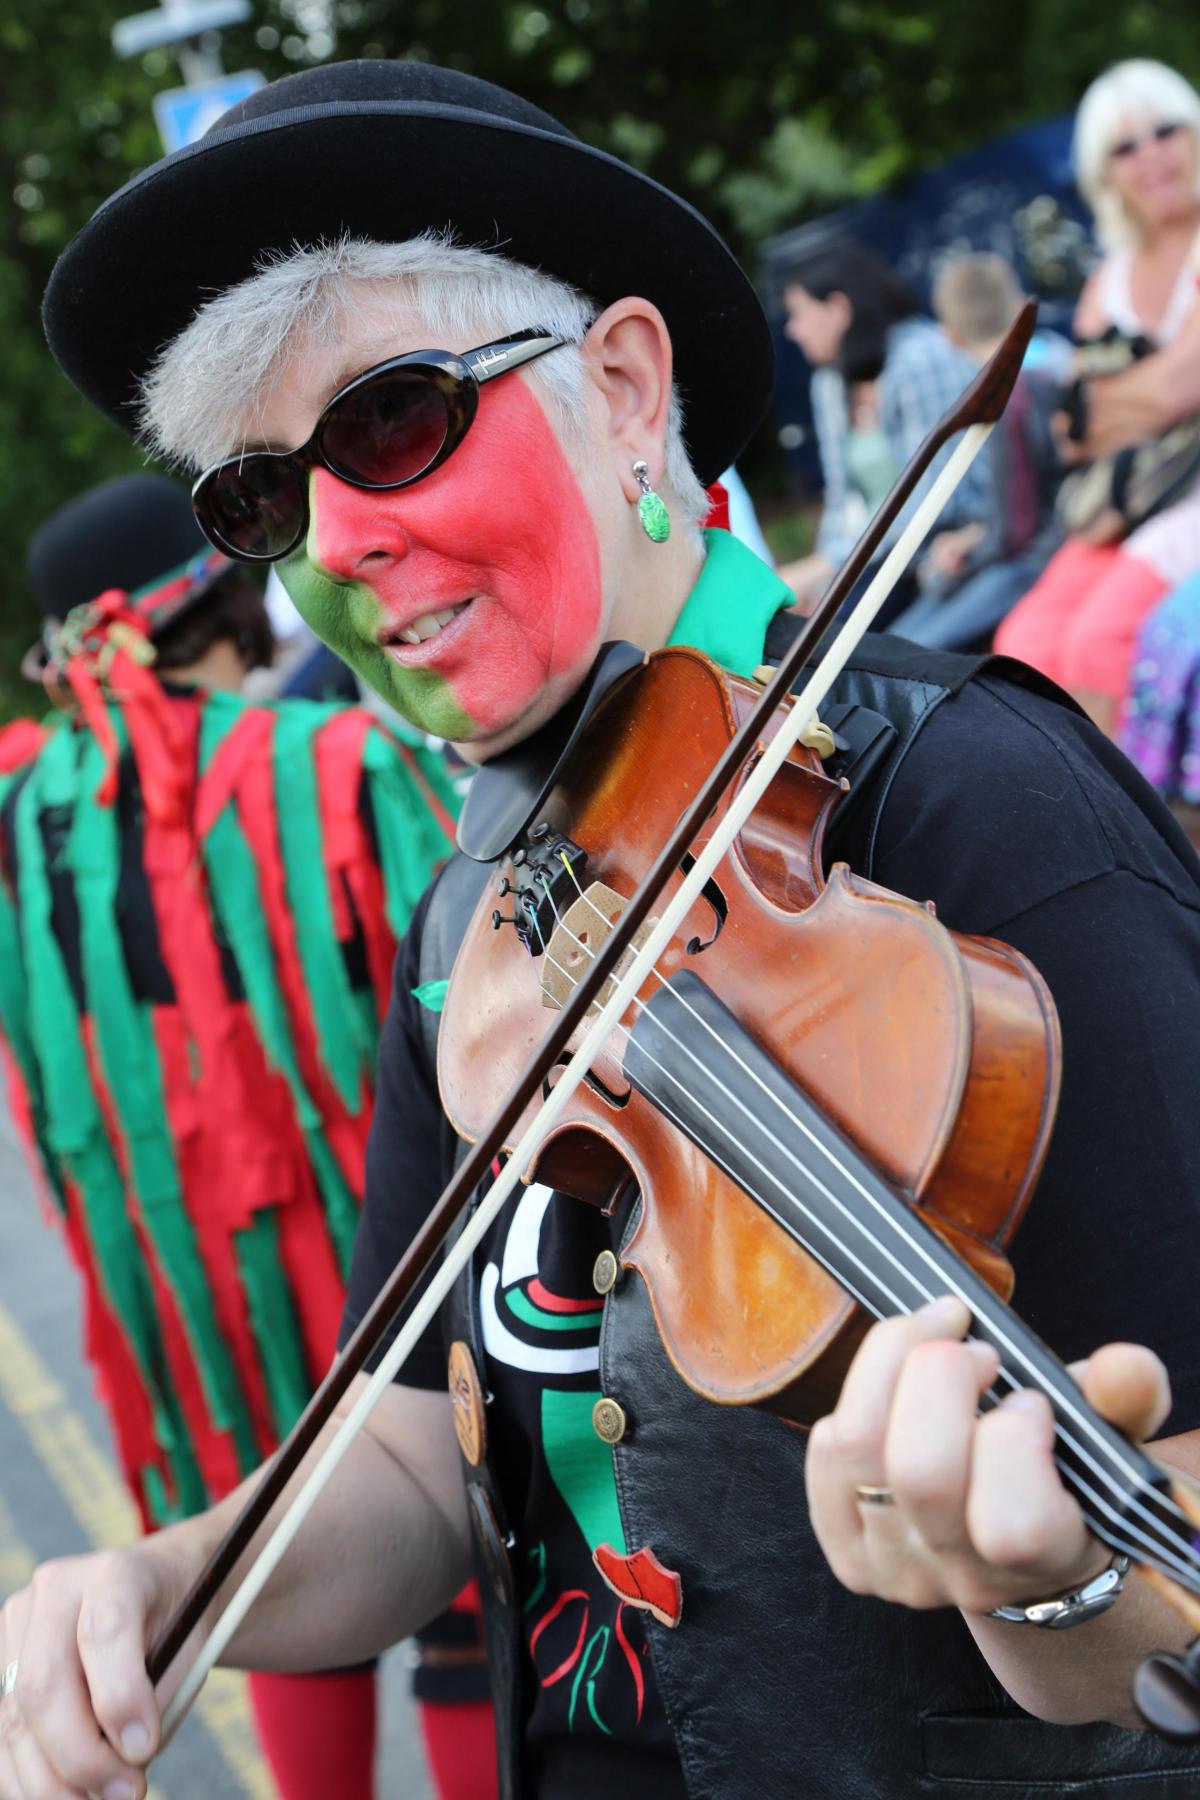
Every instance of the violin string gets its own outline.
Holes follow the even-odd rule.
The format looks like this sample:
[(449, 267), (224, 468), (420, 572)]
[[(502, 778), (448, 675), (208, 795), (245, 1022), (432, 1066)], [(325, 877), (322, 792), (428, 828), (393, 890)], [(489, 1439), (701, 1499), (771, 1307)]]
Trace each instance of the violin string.
[[(1189, 1562), (1180, 1556), (1175, 1539), (1170, 1539), (1166, 1545), (1160, 1540), (1151, 1538), (1128, 1518), (1114, 1510), (1112, 1502), (1101, 1497), (1072, 1470), (1071, 1479), (1075, 1485), (1094, 1495), (1098, 1506), (1103, 1513), (1119, 1524), (1120, 1528), (1138, 1539), (1156, 1553), (1160, 1561), (1167, 1561), (1182, 1575), (1194, 1581), (1197, 1577), (1198, 1569), (1194, 1561)], [(1067, 1430), (1056, 1420), (1055, 1424), (1056, 1436), (1075, 1451), (1094, 1473), (1158, 1531), (1165, 1531), (1162, 1521), (1144, 1507), (1130, 1488), (1116, 1481), (1109, 1470), (1098, 1464)], [(734, 1133), (714, 1117), (710, 1122), (733, 1143), (738, 1143), (742, 1152), (765, 1177), (767, 1181), (778, 1187), (796, 1207), (829, 1235), (833, 1236), (819, 1214), (814, 1214), (811, 1209), (740, 1142)], [(842, 1211), (839, 1201), (806, 1167), (804, 1171), (807, 1181)], [(640, 1054), (656, 1064), (669, 1081), (682, 1088), (683, 1084), (662, 1064), (647, 1051), (644, 1046), (639, 1046)], [(665, 1115), (683, 1128), (682, 1122), (659, 1096), (654, 1103)], [(1157, 1501), (1162, 1499), (1158, 1491), (1143, 1482), (1135, 1473), (1133, 1480), (1135, 1485), (1143, 1486)], [(845, 1255), (851, 1256), (859, 1267), (863, 1266), (843, 1242), (839, 1242), (839, 1247)], [(788, 1153), (786, 1147), (764, 1130), (770, 1142)], [(736, 1181), (737, 1177), (731, 1168), (725, 1171)], [(843, 1285), (840, 1268), (836, 1273), (836, 1279)], [(813, 1250), (817, 1260), (824, 1261), (819, 1251)], [(947, 1276), (947, 1283), (953, 1290), (953, 1281)], [(876, 1276), (877, 1286), (884, 1287), (882, 1281)], [(879, 1315), (875, 1307), (867, 1306), (869, 1310)], [(923, 1291), (914, 1280), (919, 1293)], [(676, 1043), (686, 1049), (677, 1038)], [(1108, 1449), (1101, 1439), (1103, 1449)], [(898, 1311), (907, 1310), (899, 1306)], [(768, 1204), (767, 1210), (774, 1211)]]
[[(874, 1305), (848, 1278), (843, 1280), (839, 1277), (840, 1283), (855, 1300), (867, 1310), (873, 1313), (878, 1317), (882, 1316)], [(544, 953), (551, 965), (557, 969), (569, 980), (573, 979), (567, 969), (552, 956), (545, 942), (540, 926), (535, 917), (534, 924), (544, 948)], [(894, 1303), (898, 1313), (908, 1310), (899, 1296), (891, 1293), (882, 1279), (876, 1278), (877, 1284)], [(865, 1273), (871, 1273), (861, 1261), (847, 1248), (847, 1254), (855, 1265)], [(615, 1037), (622, 1035), (628, 1040), (631, 1034), (628, 1027), (621, 1026), (616, 1028), (611, 1035)], [(643, 1008), (645, 1004), (640, 998), (635, 996), (635, 1004)], [(656, 976), (658, 971), (652, 971)], [(814, 1185), (822, 1186), (819, 1182)], [(594, 1006), (600, 1003), (595, 1001)], [(827, 1191), (822, 1187), (823, 1193)]]
[[(1131, 1521), (1077, 1472), (1072, 1471), (1071, 1476), (1077, 1491), (1092, 1501), (1092, 1511), (1084, 1507), (1085, 1515), (1098, 1532), (1113, 1548), (1124, 1551), (1140, 1561), (1156, 1561), (1167, 1573), (1173, 1570), (1186, 1580), (1195, 1578), (1195, 1566), (1179, 1555), (1175, 1540), (1169, 1537), (1166, 1542), (1152, 1537)], [(828, 1269), (842, 1287), (868, 1312), (877, 1317), (884, 1316), (874, 1302), (864, 1294), (841, 1268), (835, 1272), (819, 1251), (812, 1250), (815, 1259)], [(898, 1314), (910, 1310), (899, 1297), (890, 1291), (885, 1281), (875, 1272), (869, 1270), (847, 1245), (840, 1244), (840, 1248), (856, 1267), (872, 1275), (877, 1287), (892, 1301)], [(1124, 1498), (1130, 1498), (1125, 1489), (1117, 1486), (1107, 1471), (1096, 1466), (1065, 1428), (1056, 1424), (1057, 1435), (1068, 1444), (1112, 1487)], [(570, 973), (553, 955), (547, 946), (539, 922), (534, 918), (534, 926), (543, 945), (549, 962), (569, 981), (573, 979)], [(836, 1206), (838, 1201), (810, 1170), (804, 1167), (806, 1178)], [(822, 1229), (831, 1236), (821, 1219), (807, 1208), (787, 1189), (787, 1196)], [(1166, 1530), (1161, 1521), (1132, 1499), (1132, 1505), (1159, 1531)], [(641, 1046), (642, 1055), (661, 1069), (676, 1086), (683, 1086), (676, 1077)], [(682, 1128), (682, 1123), (667, 1105), (660, 1101), (655, 1103), (667, 1118)], [(587, 948), (560, 919), (561, 929), (588, 955)], [(761, 1171), (778, 1186), (783, 1186), (752, 1154), (746, 1152)], [(908, 1277), (923, 1299), (931, 1298), (914, 1276)], [(715, 1035), (707, 1022), (699, 1015), (695, 1015), (703, 1030), (710, 1035)], [(1019, 1389), (1023, 1385), (1003, 1370), (1012, 1386)], [(620, 1030), (628, 1039), (629, 1029), (621, 1026)], [(643, 1007), (647, 1004), (635, 996), (636, 1004)], [(777, 1214), (767, 1205), (765, 1209), (778, 1219)], [(1156, 1490), (1148, 1489), (1156, 1499), (1160, 1498)], [(734, 1141), (733, 1134), (726, 1129), (726, 1135)], [(983, 1342), (968, 1335), (968, 1341)], [(994, 1391), (990, 1388), (986, 1391), (995, 1399)], [(786, 1229), (785, 1222), (779, 1218), (779, 1223)], [(899, 1263), (902, 1273), (909, 1274)], [(665, 1032), (666, 1036), (674, 1038), (672, 1033)], [(653, 1019), (653, 1023), (659, 1025), (660, 1021)], [(718, 1086), (724, 1085), (713, 1078)], [(1130, 1535), (1122, 1537), (1122, 1531)]]
[[(1163, 1524), (1136, 1499), (1136, 1490), (1140, 1489), (1150, 1495), (1156, 1504), (1182, 1521), (1191, 1537), (1191, 1523), (1172, 1497), (1144, 1481), (1139, 1472), (1117, 1454), (1106, 1440), (1097, 1434), (1086, 1415), (1080, 1413), (1072, 1397), (1045, 1379), (997, 1322), (996, 1316), (983, 1306), (971, 1307), (971, 1303), (928, 1253), (927, 1249), (879, 1204), (857, 1178), (813, 1136), (802, 1120), (795, 1117), (782, 1099), (770, 1091), (756, 1074), (716, 1033), (703, 1017), (675, 989), (668, 989), (672, 997), (744, 1072), (750, 1075), (784, 1115), (789, 1124), (798, 1128), (837, 1171), (842, 1174), (879, 1215), (884, 1223), (907, 1248), (915, 1250), (935, 1273), (939, 1291), (945, 1283), (991, 1327), (997, 1337), (1034, 1377), (1037, 1385), (1050, 1392), (1110, 1461), (1124, 1470), (1128, 1480), (1124, 1485), (1114, 1480), (1111, 1470), (1100, 1466), (1061, 1420), (1056, 1420), (1056, 1436), (1104, 1481), (1161, 1530)], [(908, 1266), (897, 1259), (879, 1239), (816, 1179), (807, 1164), (795, 1156), (784, 1142), (773, 1136), (759, 1117), (710, 1070), (704, 1070), (721, 1091), (773, 1145), (781, 1150), (801, 1173), (815, 1185), (871, 1245), (872, 1250), (882, 1253), (903, 1276), (911, 1282), (923, 1300), (933, 1297)], [(650, 1021), (665, 1037), (701, 1068), (700, 1060), (686, 1043), (668, 1028), (658, 1015), (650, 1015)], [(641, 1054), (646, 1055), (674, 1085), (685, 1091), (684, 1083), (640, 1045)], [(998, 1373), (1015, 1392), (1025, 1385), (1007, 1368), (1002, 1357)], [(907, 1310), (898, 1298), (879, 1277), (878, 1271), (873, 1271), (878, 1284), (897, 1311)], [(823, 1218), (818, 1215), (814, 1221), (832, 1237)], [(853, 1254), (843, 1239), (839, 1246), (844, 1254)], [(998, 1398), (990, 1387), (987, 1395), (994, 1401)], [(854, 1258), (858, 1268), (864, 1268), (861, 1259)], [(1001, 1320), (1009, 1316), (1004, 1309), (999, 1315)], [(726, 1131), (731, 1141), (737, 1141), (733, 1133)], [(652, 971), (661, 982), (659, 971)]]
[[(1164, 1529), (1162, 1522), (1142, 1506), (1130, 1489), (1129, 1483), (1152, 1495), (1157, 1504), (1178, 1517), (1191, 1532), (1191, 1526), (1187, 1516), (1174, 1500), (1144, 1481), (1139, 1472), (1121, 1460), (1107, 1443), (1094, 1430), (1085, 1416), (1079, 1413), (1067, 1394), (1044, 1380), (1028, 1361), (1017, 1345), (1013, 1344), (996, 1319), (980, 1306), (976, 1310), (1017, 1359), (1034, 1375), (1037, 1385), (1050, 1393), (1100, 1448), (1103, 1453), (1125, 1469), (1130, 1482), (1123, 1485), (1118, 1484), (1110, 1472), (1097, 1464), (1088, 1452), (1066, 1428), (1056, 1420), (1056, 1434), (1106, 1483), (1125, 1498), (1159, 1529)], [(703, 1017), (675, 989), (669, 989), (672, 996), (694, 1019), (703, 1032), (715, 1040), (726, 1055), (731, 1057), (756, 1082), (783, 1113), (789, 1124), (799, 1129), (880, 1215), (883, 1220), (908, 1248), (915, 1251), (933, 1270), (938, 1279), (939, 1291), (943, 1282), (947, 1283), (970, 1308), (971, 1303), (954, 1286), (952, 1279), (932, 1261), (925, 1247), (903, 1230), (902, 1226), (888, 1215), (855, 1177), (829, 1150), (815, 1139), (802, 1120), (793, 1115), (780, 1097), (770, 1092), (752, 1070), (723, 1041)], [(865, 1226), (815, 1178), (811, 1170), (793, 1154), (782, 1140), (774, 1137), (762, 1121), (719, 1081), (710, 1071), (706, 1071), (722, 1092), (738, 1106), (771, 1143), (782, 1151), (813, 1184), (848, 1218), (849, 1222), (909, 1280), (923, 1299), (934, 1297), (923, 1288), (916, 1276), (881, 1243), (867, 1232)], [(543, 874), (543, 888), (559, 927), (578, 947), (585, 956), (592, 957), (595, 953), (569, 929), (564, 921)], [(579, 896), (607, 929), (611, 929), (611, 923), (582, 889), (573, 870), (564, 858)], [(673, 1043), (694, 1061), (699, 1061), (685, 1043), (667, 1028), (657, 1016), (651, 1015), (650, 1021)], [(909, 1310), (898, 1297), (890, 1291), (875, 1271), (866, 1271), (873, 1274), (886, 1296), (893, 1302), (898, 1312)], [(1014, 1390), (1019, 1390), (1023, 1385), (1004, 1364), (1002, 1358), (999, 1372)], [(642, 1047), (642, 1051), (676, 1086), (683, 1087), (681, 1082)], [(552, 961), (568, 982), (574, 982), (575, 977), (552, 957)], [(866, 1266), (842, 1243), (839, 1248), (851, 1256), (858, 1268), (866, 1270)], [(809, 1212), (808, 1216), (831, 1237), (828, 1227), (820, 1217)], [(877, 1314), (877, 1309), (868, 1303), (856, 1292), (853, 1296), (870, 1311)], [(548, 947), (535, 915), (538, 936), (548, 954)], [(658, 970), (650, 971), (661, 984), (667, 985)], [(647, 1003), (634, 996), (634, 1004), (643, 1008)], [(765, 1171), (782, 1189), (782, 1184)], [(726, 1129), (726, 1135), (733, 1139), (733, 1134)], [(628, 1038), (628, 1028), (621, 1027), (624, 1032)]]
[[(1100, 1517), (1096, 1522), (1106, 1519), (1112, 1522), (1109, 1526), (1100, 1525), (1104, 1535), (1113, 1542), (1113, 1532), (1125, 1533), (1144, 1547), (1140, 1550), (1122, 1537), (1121, 1545), (1145, 1562), (1148, 1558), (1172, 1570), (1189, 1582), (1195, 1582), (1197, 1575), (1196, 1565), (1182, 1556), (1174, 1539), (1170, 1537), (1151, 1536), (1114, 1505), (1112, 1499), (1097, 1493), (1093, 1487), (1072, 1472), (1072, 1480), (1075, 1486), (1091, 1496)], [(1100, 1478), (1124, 1498), (1129, 1498), (1132, 1508), (1141, 1513), (1156, 1533), (1165, 1531), (1162, 1522), (1140, 1505), (1111, 1479), (1109, 1473), (1086, 1458)], [(812, 1214), (767, 1168), (751, 1155), (750, 1159), (768, 1180), (773, 1182), (811, 1218)], [(682, 1126), (682, 1122), (660, 1098), (655, 1103), (669, 1119)], [(714, 1121), (735, 1143), (734, 1134)], [(1060, 1427), (1058, 1437), (1070, 1438)], [(812, 1251), (818, 1261), (823, 1261), (819, 1251)], [(820, 1183), (813, 1181), (813, 1185), (825, 1192)], [(836, 1277), (842, 1285), (842, 1277), (839, 1269)], [(733, 1170), (727, 1168), (726, 1172), (736, 1179)], [(769, 1203), (765, 1203), (767, 1211), (773, 1211)], [(742, 1154), (749, 1154), (741, 1144)], [(670, 1072), (664, 1070), (670, 1080)], [(722, 1166), (719, 1158), (713, 1158)]]

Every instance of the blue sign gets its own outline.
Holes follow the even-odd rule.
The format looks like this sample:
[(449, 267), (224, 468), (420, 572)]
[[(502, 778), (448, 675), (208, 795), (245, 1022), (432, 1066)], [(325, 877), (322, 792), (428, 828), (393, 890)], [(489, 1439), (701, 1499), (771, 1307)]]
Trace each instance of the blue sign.
[(246, 70), (235, 74), (223, 75), (202, 84), (160, 92), (153, 99), (154, 115), (165, 150), (170, 153), (195, 142), (227, 111), (244, 100), (254, 91), (265, 84), (265, 77), (257, 71)]

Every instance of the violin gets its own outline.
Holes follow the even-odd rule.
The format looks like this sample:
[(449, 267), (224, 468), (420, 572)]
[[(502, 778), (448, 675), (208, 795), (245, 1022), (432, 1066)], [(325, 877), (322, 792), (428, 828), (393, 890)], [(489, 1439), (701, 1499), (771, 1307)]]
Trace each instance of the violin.
[[(821, 843), (846, 786), (824, 775), (815, 750), (794, 747), (655, 965), (653, 981), (606, 1043), (523, 1176), (612, 1211), (633, 1184), (642, 1196), (641, 1218), (624, 1260), (645, 1279), (665, 1348), (685, 1381), (714, 1402), (763, 1404), (808, 1424), (831, 1407), (870, 1319), (912, 1309), (943, 1290), (953, 1265), (913, 1234), (892, 1199), (902, 1194), (991, 1290), (1010, 1295), (1013, 1273), (1002, 1251), (1023, 1213), (1049, 1141), (1059, 1080), (1059, 1034), (1051, 995), (1029, 961), (1004, 944), (947, 932), (931, 909), (856, 876), (842, 863), (823, 877)], [(696, 785), (758, 698), (751, 683), (728, 675), (698, 651), (661, 650), (600, 698), (524, 839), (498, 867), (498, 891), (482, 895), (454, 966), (439, 1029), (438, 1080), (444, 1110), (461, 1138), (474, 1142), (613, 926)], [(468, 795), (463, 840), (493, 811), (486, 768)], [(536, 1096), (514, 1127), (514, 1142), (541, 1100)], [(693, 844), (699, 850), (720, 820), (716, 813)], [(515, 907), (508, 920), (494, 909), (497, 895)]]
[[(865, 1326), (950, 1292), (968, 1305), (972, 1335), (999, 1351), (999, 1372), (982, 1406), (1021, 1386), (1039, 1387), (1054, 1408), (1057, 1465), (1096, 1535), (1130, 1557), (1200, 1631), (1200, 1504), (1184, 1484), (1093, 1411), (1061, 1364), (1006, 1304), (1013, 1278), (1004, 1250), (1029, 1200), (1050, 1136), (1058, 1087), (1059, 1039), (1052, 999), (1031, 963), (1005, 944), (947, 932), (928, 905), (887, 892), (836, 864), (825, 876), (821, 845), (844, 788), (821, 773), (817, 711), (866, 626), (1003, 409), (1036, 316), (1031, 303), (989, 364), (926, 441), (813, 617), (763, 687), (728, 675), (695, 651), (612, 648), (574, 701), (541, 733), (477, 775), (459, 826), (461, 847), (497, 868), (456, 960), (439, 1033), (439, 1081), (447, 1114), (471, 1147), (422, 1230), (146, 1661), (152, 1681), (162, 1678), (351, 1383), (405, 1307), (406, 1319), (190, 1669), (165, 1716), (169, 1733), (274, 1568), (374, 1401), (386, 1388), (518, 1181), (533, 1178), (612, 1210), (636, 1183), (643, 1208), (624, 1258), (645, 1279), (666, 1349), (684, 1380), (718, 1404), (763, 1404), (802, 1425), (829, 1409)], [(1200, 1637), (1184, 1657), (1149, 1657), (1134, 1694), (1147, 1722), (1171, 1737), (1200, 1737)], [(795, 696), (795, 680), (933, 455), (961, 431), (958, 445), (865, 595)], [(501, 1151), (508, 1158), (417, 1300), (411, 1298)]]

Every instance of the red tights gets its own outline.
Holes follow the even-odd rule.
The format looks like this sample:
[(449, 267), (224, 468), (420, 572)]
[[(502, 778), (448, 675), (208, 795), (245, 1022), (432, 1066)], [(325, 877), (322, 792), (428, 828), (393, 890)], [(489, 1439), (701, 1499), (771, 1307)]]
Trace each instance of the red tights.
[(368, 1669), (315, 1675), (254, 1673), (249, 1676), (249, 1694), (260, 1744), (283, 1800), (370, 1800), (374, 1800), (373, 1769), (376, 1728), (375, 1671)]
[(418, 1709), (429, 1767), (439, 1800), (496, 1800), (497, 1791), (495, 1724), (491, 1699), (472, 1702), (419, 1702)]

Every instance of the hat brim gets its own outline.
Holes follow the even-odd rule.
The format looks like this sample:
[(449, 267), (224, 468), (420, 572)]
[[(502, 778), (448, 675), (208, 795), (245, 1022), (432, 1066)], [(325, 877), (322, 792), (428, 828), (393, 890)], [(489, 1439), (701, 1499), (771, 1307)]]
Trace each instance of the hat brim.
[(61, 255), (47, 290), (43, 314), (50, 347), (67, 375), (83, 394), (127, 432), (136, 429), (136, 387), (157, 355), (190, 321), (202, 301), (250, 276), (264, 255), (348, 234), (395, 243), (429, 228), (451, 227), (461, 243), (487, 247), (568, 280), (603, 304), (636, 293), (661, 308), (672, 337), (689, 450), (698, 476), (708, 483), (732, 462), (762, 418), (773, 387), (773, 352), (769, 328), (751, 283), (710, 223), (672, 192), (606, 153), (550, 131), (452, 106), (375, 100), (309, 106), (255, 118), (213, 133), (144, 171), (105, 203)]

